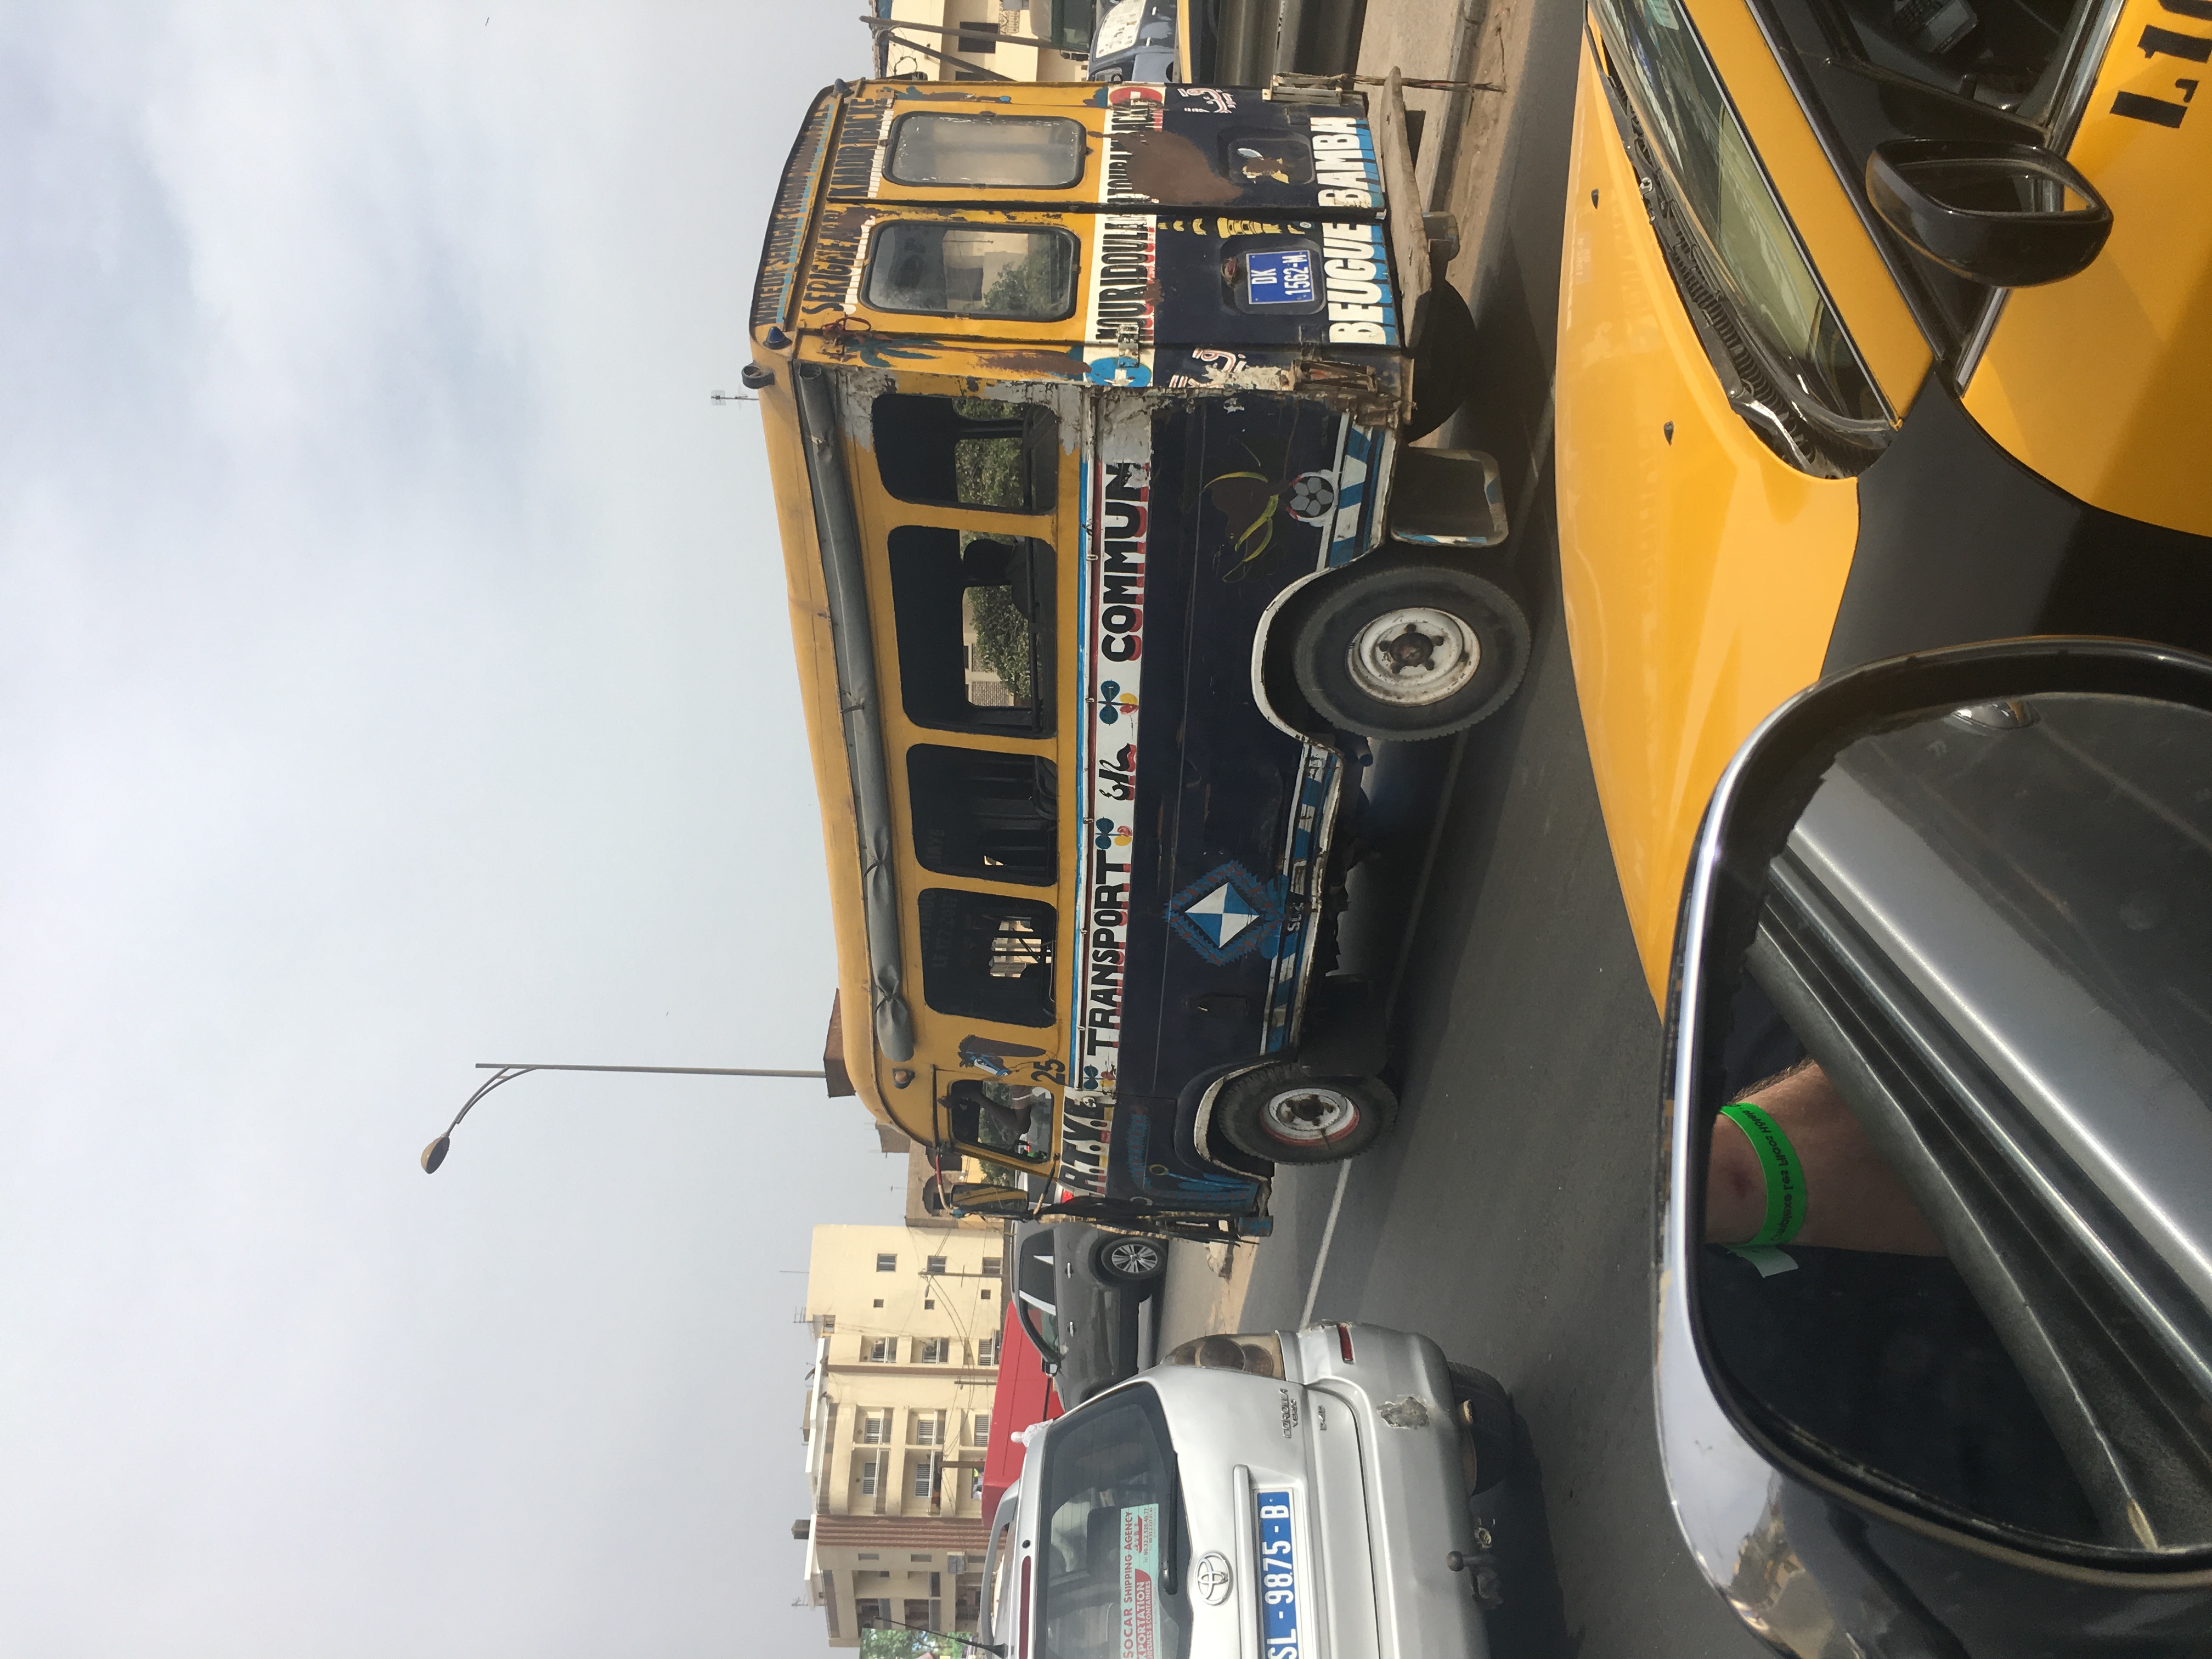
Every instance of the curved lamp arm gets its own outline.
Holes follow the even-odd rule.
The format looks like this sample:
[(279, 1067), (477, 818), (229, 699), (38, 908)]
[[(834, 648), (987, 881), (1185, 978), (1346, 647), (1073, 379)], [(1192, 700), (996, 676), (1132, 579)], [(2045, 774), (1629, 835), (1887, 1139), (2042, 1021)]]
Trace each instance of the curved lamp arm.
[(477, 1103), (502, 1085), (528, 1073), (547, 1070), (580, 1072), (789, 1078), (823, 1079), (825, 1073), (820, 1070), (799, 1070), (554, 1064), (482, 1063), (476, 1068), (495, 1073), (469, 1097), (445, 1131), (423, 1149), (420, 1160), (425, 1174), (435, 1173), (449, 1153), (452, 1133)]

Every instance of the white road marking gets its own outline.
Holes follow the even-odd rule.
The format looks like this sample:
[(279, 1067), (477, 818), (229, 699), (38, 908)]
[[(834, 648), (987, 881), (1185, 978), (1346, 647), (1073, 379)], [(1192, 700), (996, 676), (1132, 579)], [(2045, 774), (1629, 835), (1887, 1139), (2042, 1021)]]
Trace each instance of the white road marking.
[(1322, 1277), (1326, 1267), (1352, 1167), (1349, 1160), (1340, 1164), (1336, 1186), (1322, 1237), (1319, 1250), (1298, 1323), (1300, 1329), (1311, 1323)]

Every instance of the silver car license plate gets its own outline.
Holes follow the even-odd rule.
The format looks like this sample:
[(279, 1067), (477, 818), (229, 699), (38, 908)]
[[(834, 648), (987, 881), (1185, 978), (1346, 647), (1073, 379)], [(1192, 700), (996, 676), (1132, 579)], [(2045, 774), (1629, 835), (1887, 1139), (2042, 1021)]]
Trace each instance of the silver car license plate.
[(1256, 1492), (1263, 1659), (1301, 1659), (1298, 1573), (1294, 1553), (1291, 1493), (1282, 1489)]

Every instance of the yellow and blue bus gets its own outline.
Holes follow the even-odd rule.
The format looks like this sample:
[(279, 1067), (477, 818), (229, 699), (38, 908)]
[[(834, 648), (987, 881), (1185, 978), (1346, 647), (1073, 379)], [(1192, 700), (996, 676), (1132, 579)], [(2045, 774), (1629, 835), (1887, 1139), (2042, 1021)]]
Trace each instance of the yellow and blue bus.
[(747, 384), (761, 396), (832, 880), (844, 1062), (869, 1109), (935, 1151), (945, 1199), (967, 1210), (1081, 1214), (1115, 1225), (1214, 1237), (1263, 1231), (1273, 1165), (1350, 1157), (1386, 1130), (1395, 1109), (1370, 998), (1334, 965), (1345, 852), (1369, 739), (1432, 738), (1480, 720), (1514, 693), (1528, 648), (1520, 607), (1477, 563), (1505, 538), (1496, 467), (1485, 455), (1413, 445), (1465, 398), (1472, 325), (1463, 301), (1430, 278), (1435, 222), (1413, 207), (1412, 158), (1395, 78), (1374, 100), (1340, 91), (1118, 84), (840, 83), (815, 100), (783, 173), (753, 299)]

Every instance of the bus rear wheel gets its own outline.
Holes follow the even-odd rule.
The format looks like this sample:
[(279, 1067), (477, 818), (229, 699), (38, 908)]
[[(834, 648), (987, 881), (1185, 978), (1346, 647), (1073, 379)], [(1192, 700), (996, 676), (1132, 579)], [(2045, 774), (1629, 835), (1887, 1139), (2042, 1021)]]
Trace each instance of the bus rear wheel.
[(1509, 701), (1525, 672), (1529, 650), (1529, 629), (1519, 606), (1500, 587), (1468, 572), (1447, 566), (1391, 562), (1364, 572), (1357, 567), (1325, 589), (1306, 610), (1293, 639), (1292, 662), (1298, 688), (1316, 713), (1337, 727), (1377, 739), (1419, 740), (1448, 735), (1480, 721)]
[(1364, 1152), (1386, 1133), (1395, 1119), (1397, 1102), (1389, 1087), (1373, 1077), (1312, 1077), (1291, 1063), (1273, 1063), (1233, 1078), (1222, 1085), (1215, 1101), (1214, 1120), (1227, 1141), (1246, 1155), (1280, 1164), (1322, 1164), (1343, 1160)]

